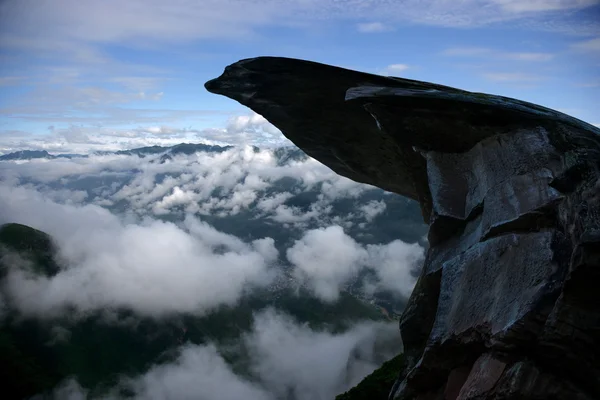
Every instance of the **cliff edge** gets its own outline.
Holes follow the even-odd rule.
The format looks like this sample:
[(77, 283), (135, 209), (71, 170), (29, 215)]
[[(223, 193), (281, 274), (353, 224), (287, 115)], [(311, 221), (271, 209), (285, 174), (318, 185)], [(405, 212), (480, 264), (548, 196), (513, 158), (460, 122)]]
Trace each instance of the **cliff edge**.
[(424, 220), (430, 224), (428, 253), (419, 279), (400, 321), (407, 369), (391, 390), (390, 399), (600, 399), (600, 239), (600, 130), (567, 115), (537, 105), (504, 97), (470, 92), (430, 83), (368, 74), (302, 60), (273, 57), (260, 57), (240, 61), (227, 67), (221, 76), (205, 84), (208, 91), (230, 97), (265, 117), (300, 148), (341, 175), (420, 201)]

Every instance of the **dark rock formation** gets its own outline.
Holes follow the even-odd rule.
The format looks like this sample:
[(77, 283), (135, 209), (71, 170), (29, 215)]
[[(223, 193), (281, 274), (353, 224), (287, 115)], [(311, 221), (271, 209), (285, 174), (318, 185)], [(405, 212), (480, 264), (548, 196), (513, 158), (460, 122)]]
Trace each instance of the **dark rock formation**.
[(305, 152), (343, 175), (420, 201), (425, 220), (430, 224), (430, 246), (422, 273), (400, 321), (408, 367), (405, 378), (395, 384), (390, 397), (396, 399), (600, 399), (600, 189), (600, 130), (586, 123), (547, 108), (509, 98), (469, 92), (429, 83), (367, 74), (306, 61), (282, 58), (262, 57), (238, 62), (226, 68), (222, 76), (205, 84), (209, 91), (231, 97), (264, 116)]

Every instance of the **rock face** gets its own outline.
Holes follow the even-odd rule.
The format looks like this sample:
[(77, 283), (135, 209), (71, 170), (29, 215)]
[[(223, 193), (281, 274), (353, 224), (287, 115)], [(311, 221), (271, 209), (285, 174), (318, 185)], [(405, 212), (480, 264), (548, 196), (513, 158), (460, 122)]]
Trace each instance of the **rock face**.
[(372, 75), (307, 61), (272, 57), (262, 57), (240, 61), (227, 67), (222, 76), (206, 83), (207, 90), (233, 98), (267, 118), (299, 147), (340, 174), (420, 201), (424, 219), (430, 224), (429, 249), (421, 275), (400, 322), (408, 367), (404, 378), (391, 388), (390, 399), (600, 399), (600, 191), (600, 130), (574, 118), (540, 106), (508, 98), (470, 92), (423, 82)]

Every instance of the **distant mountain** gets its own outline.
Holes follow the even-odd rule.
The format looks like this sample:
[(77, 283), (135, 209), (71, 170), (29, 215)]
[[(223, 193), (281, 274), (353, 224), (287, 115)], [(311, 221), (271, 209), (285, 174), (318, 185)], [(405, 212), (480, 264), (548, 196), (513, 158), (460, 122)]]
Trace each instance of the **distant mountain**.
[(294, 147), (281, 147), (274, 150), (274, 154), (278, 160), (278, 165), (284, 165), (292, 161), (301, 162), (306, 161), (309, 157), (305, 152), (298, 148)]
[(88, 155), (80, 154), (70, 154), (64, 153), (66, 154), (58, 154), (52, 157), (57, 158), (64, 158), (68, 159), (79, 158), (86, 158), (90, 157)]
[(165, 153), (166, 154), (177, 155), (181, 154), (190, 155), (199, 152), (203, 152), (218, 153), (226, 151), (234, 147), (232, 146), (222, 146), (201, 144), (185, 143), (181, 143), (170, 147), (156, 146), (152, 146), (114, 152), (114, 154), (123, 155), (137, 155), (141, 157), (152, 155)]
[[(344, 292), (336, 303), (324, 303), (302, 290), (297, 294), (289, 287), (277, 286), (251, 293), (233, 307), (222, 307), (210, 314), (202, 317), (186, 314), (175, 315), (162, 320), (138, 316), (128, 309), (116, 310), (109, 325), (101, 312), (89, 314), (78, 319), (63, 317), (39, 319), (24, 317), (13, 308), (8, 300), (0, 330), (0, 374), (3, 378), (3, 391), (21, 399), (50, 390), (67, 377), (75, 377), (82, 386), (92, 389), (91, 396), (100, 395), (116, 385), (122, 376), (133, 376), (143, 373), (153, 364), (173, 360), (180, 344), (230, 343), (250, 331), (254, 312), (271, 306), (315, 328), (328, 326), (332, 331), (342, 331), (358, 320), (380, 320), (385, 318), (376, 308)], [(0, 279), (0, 287), (8, 269), (13, 267), (6, 255), (16, 253), (34, 264), (33, 273), (48, 276), (55, 275), (60, 269), (54, 258), (55, 247), (50, 236), (38, 230), (19, 224), (7, 224), (0, 227), (0, 266), (3, 273)], [(224, 355), (234, 368), (243, 368), (245, 353), (239, 349)]]
[[(76, 158), (87, 158), (89, 155), (77, 154), (71, 154), (69, 153), (53, 155), (44, 150), (23, 150), (19, 151), (10, 153), (0, 156), (0, 161), (32, 160), (33, 159), (48, 159), (65, 158), (69, 159)], [(111, 154), (113, 152), (107, 152)]]
[(51, 155), (45, 150), (39, 151), (41, 150), (22, 150), (24, 151), (19, 151), (7, 154), (0, 156), (0, 161), (24, 160), (36, 159), (43, 158), (55, 158), (55, 156)]
[[(229, 146), (209, 145), (198, 143), (181, 143), (173, 146), (150, 146), (126, 150), (112, 151), (94, 151), (92, 155), (136, 155), (142, 158), (147, 156), (160, 154), (171, 155), (178, 155), (182, 154), (189, 155), (199, 152), (220, 153), (231, 149), (235, 146)], [(0, 156), (0, 161), (28, 160), (46, 158), (46, 159), (65, 158), (75, 158), (88, 157), (88, 155), (80, 154), (61, 154), (53, 155), (44, 150), (24, 150), (10, 153)], [(297, 154), (304, 154), (301, 150), (293, 148), (292, 153)], [(281, 155), (287, 154), (288, 150), (282, 149), (278, 149)], [(253, 146), (254, 151), (259, 151), (259, 147)]]

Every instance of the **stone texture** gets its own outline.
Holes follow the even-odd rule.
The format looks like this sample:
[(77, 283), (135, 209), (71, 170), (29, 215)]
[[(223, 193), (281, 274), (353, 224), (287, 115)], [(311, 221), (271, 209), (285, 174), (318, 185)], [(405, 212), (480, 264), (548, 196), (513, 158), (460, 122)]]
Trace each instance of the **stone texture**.
[(496, 359), (491, 354), (485, 354), (477, 359), (470, 372), (457, 397), (457, 400), (468, 400), (475, 399), (490, 392), (494, 388), (501, 377), (506, 367), (506, 363)]
[(263, 115), (304, 151), (343, 175), (420, 201), (424, 219), (430, 224), (428, 251), (420, 278), (399, 322), (408, 366), (402, 379), (391, 388), (390, 398), (447, 400), (504, 399), (600, 399), (600, 253), (600, 129), (559, 112), (515, 99), (469, 92), (430, 83), (372, 75), (306, 61), (273, 57), (243, 60), (228, 67), (222, 76), (205, 84), (208, 90), (234, 99)]

